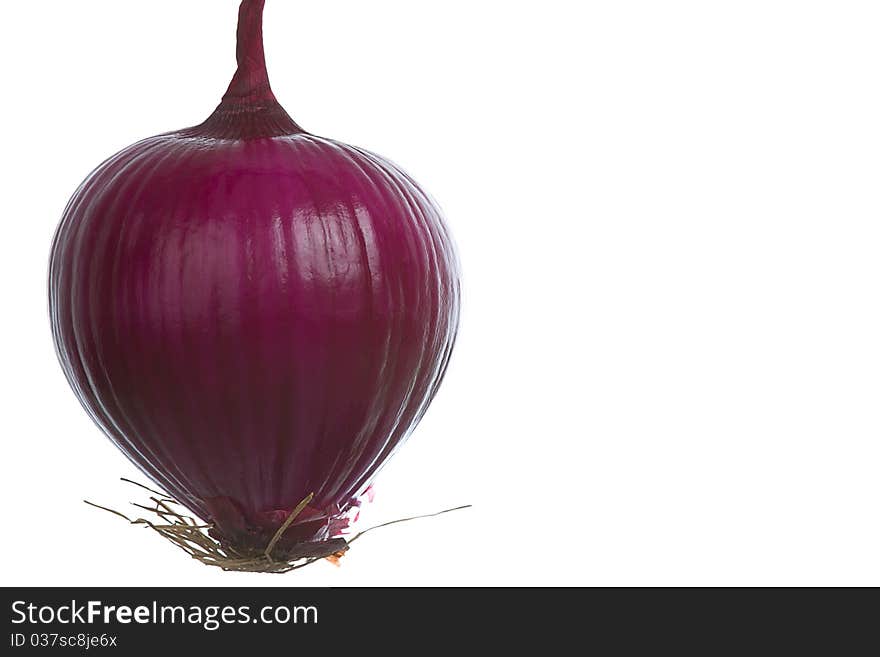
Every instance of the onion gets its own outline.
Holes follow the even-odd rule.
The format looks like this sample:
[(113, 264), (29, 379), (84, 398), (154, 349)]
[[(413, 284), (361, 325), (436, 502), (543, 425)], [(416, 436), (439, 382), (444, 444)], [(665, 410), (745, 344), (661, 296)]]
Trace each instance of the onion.
[(65, 210), (52, 247), (49, 286), (51, 323), (58, 356), (73, 390), (98, 426), (149, 478), (195, 514), (213, 524), (212, 537), (239, 555), (264, 548), (301, 502), (314, 495), (277, 542), (278, 553), (341, 535), (370, 481), (422, 418), (444, 375), (457, 333), (460, 293), (456, 252), (439, 209), (409, 175), (387, 160), (365, 150), (310, 134), (298, 126), (275, 99), (267, 76), (262, 39), (263, 0), (243, 0), (239, 14), (237, 71), (217, 110), (201, 125), (142, 140), (105, 161), (81, 184)]

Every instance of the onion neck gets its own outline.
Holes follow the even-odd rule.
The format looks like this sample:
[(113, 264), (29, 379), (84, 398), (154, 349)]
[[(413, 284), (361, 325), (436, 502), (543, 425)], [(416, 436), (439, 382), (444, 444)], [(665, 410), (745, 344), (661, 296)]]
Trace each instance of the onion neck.
[(239, 12), (236, 55), (238, 67), (220, 105), (204, 123), (192, 130), (199, 135), (227, 139), (253, 139), (295, 134), (304, 132), (293, 120), (277, 101), (270, 85), (264, 52), (262, 23), (265, 0), (242, 0)]

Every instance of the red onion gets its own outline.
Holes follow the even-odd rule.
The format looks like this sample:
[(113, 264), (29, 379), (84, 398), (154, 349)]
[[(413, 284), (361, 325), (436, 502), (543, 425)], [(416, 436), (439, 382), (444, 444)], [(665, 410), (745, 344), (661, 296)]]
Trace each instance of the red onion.
[(67, 205), (52, 247), (49, 288), (53, 334), (61, 364), (74, 391), (95, 422), (146, 475), (200, 517), (215, 524), (214, 537), (237, 550), (264, 547), (293, 509), (311, 493), (315, 497), (284, 534), (281, 546), (336, 537), (370, 481), (423, 416), (445, 374), (460, 316), (457, 257), (439, 209), (413, 179), (391, 162), (365, 150), (309, 134), (297, 125), (274, 98), (267, 75), (262, 42), (263, 0), (243, 0), (239, 16), (237, 71), (220, 105), (202, 125), (142, 140), (108, 159), (85, 180)]

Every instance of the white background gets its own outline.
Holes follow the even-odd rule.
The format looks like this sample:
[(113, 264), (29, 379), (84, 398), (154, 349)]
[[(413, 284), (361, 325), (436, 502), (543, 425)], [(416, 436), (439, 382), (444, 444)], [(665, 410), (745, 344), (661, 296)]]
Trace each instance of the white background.
[(364, 525), (470, 502), (471, 510), (382, 530), (358, 543), (339, 568), (324, 563), (284, 576), (226, 574), (194, 562), (156, 536), (82, 504), (84, 497), (122, 509), (139, 495), (116, 478), (140, 476), (88, 420), (63, 378), (52, 348), (46, 308), (46, 268), (51, 237), (67, 198), (101, 160), (141, 137), (201, 122), (215, 107), (234, 70), (235, 0), (42, 0), (3, 7), (0, 174), (2, 337), (0, 489), (3, 509), (0, 583), (7, 585), (880, 585), (880, 78), (880, 7), (874, 2), (753, 1), (319, 2), (268, 0), (266, 12), (266, 49), (274, 91), (306, 130), (377, 150), (409, 169), (444, 206), (462, 254), (465, 300), (461, 339), (444, 387), (410, 443), (382, 473)]

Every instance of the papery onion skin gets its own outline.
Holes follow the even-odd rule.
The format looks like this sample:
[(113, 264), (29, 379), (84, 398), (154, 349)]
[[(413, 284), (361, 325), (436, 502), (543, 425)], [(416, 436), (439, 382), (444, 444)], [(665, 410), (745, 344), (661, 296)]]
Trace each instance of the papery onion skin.
[(233, 546), (262, 546), (299, 502), (314, 492), (314, 501), (284, 535), (287, 542), (317, 540), (338, 534), (356, 499), (424, 414), (443, 377), (457, 333), (460, 297), (457, 255), (439, 209), (410, 177), (390, 162), (369, 152), (302, 131), (276, 101), (265, 73), (261, 27), (263, 0), (244, 0), (240, 11), (238, 71), (221, 105), (203, 125), (139, 141), (105, 162), (84, 182), (67, 206), (52, 247), (49, 288), (53, 335), (62, 366), (79, 399), (99, 426), (145, 474), (202, 518), (214, 522), (218, 536)]

